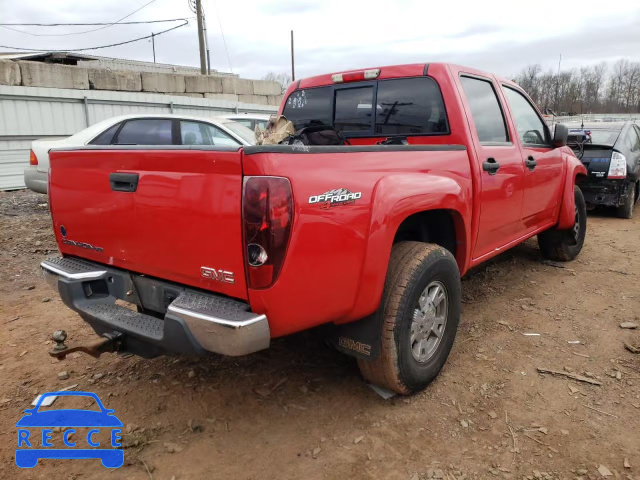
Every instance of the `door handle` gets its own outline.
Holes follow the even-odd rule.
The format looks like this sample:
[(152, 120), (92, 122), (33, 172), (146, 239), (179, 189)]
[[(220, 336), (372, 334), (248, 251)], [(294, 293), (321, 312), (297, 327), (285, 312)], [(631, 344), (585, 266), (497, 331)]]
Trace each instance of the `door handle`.
[(489, 157), (484, 163), (483, 161), (483, 170), (489, 173), (489, 175), (495, 175), (498, 171), (500, 167), (500, 164), (493, 157)]
[(111, 190), (115, 191), (126, 192), (135, 192), (137, 189), (139, 178), (139, 174), (135, 173), (111, 173), (109, 176), (110, 186), (111, 184)]
[(536, 168), (538, 164), (536, 160), (535, 160), (533, 156), (528, 156), (528, 157), (525, 162), (526, 167), (530, 170), (532, 171)]

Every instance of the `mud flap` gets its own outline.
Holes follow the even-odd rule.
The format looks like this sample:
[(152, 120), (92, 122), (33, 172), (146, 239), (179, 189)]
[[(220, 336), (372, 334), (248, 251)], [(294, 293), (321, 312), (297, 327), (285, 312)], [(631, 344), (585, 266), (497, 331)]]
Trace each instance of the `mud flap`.
[(369, 359), (373, 359), (378, 357), (380, 353), (382, 323), (382, 317), (377, 310), (374, 314), (357, 321), (339, 325), (334, 325), (329, 334), (329, 341), (340, 351), (348, 355), (358, 358)]

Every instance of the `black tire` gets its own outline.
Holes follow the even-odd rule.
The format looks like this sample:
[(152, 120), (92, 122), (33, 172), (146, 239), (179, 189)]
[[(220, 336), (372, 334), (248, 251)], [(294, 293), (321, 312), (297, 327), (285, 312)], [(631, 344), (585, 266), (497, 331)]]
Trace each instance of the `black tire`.
[(573, 228), (566, 230), (551, 229), (541, 233), (538, 236), (538, 243), (543, 256), (549, 260), (558, 261), (570, 261), (576, 258), (583, 246), (586, 234), (587, 222), (586, 204), (582, 192), (578, 186), (574, 186), (574, 194), (576, 210), (575, 218), (576, 222)]
[[(360, 370), (366, 380), (400, 394), (412, 394), (425, 388), (440, 372), (451, 350), (456, 334), (460, 316), (461, 302), (461, 283), (457, 264), (451, 253), (438, 245), (409, 241), (403, 241), (393, 246), (379, 313), (383, 316), (380, 355), (374, 359), (358, 359)], [(421, 342), (412, 340), (412, 326), (415, 314), (420, 315), (419, 300), (429, 300), (421, 295), (425, 292), (438, 292), (444, 290), (445, 294), (438, 307), (433, 309), (433, 327), (425, 328), (430, 321), (426, 316), (423, 324), (419, 326), (413, 325), (415, 332), (422, 336), (427, 329), (430, 333), (424, 345), (433, 351), (427, 356)], [(439, 336), (432, 332), (431, 328), (439, 329)], [(420, 362), (414, 355), (423, 356)], [(435, 305), (435, 301), (429, 303), (429, 308)]]
[(620, 218), (631, 219), (633, 215), (633, 212), (636, 201), (636, 185), (629, 185), (629, 193), (626, 199), (624, 204), (617, 208), (617, 216)]

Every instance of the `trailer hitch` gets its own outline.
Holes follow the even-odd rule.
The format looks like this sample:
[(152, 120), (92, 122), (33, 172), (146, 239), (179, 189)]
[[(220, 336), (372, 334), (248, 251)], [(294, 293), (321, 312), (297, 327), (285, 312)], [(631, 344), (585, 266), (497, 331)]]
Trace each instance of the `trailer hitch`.
[(78, 351), (86, 353), (97, 358), (103, 353), (110, 352), (114, 352), (118, 350), (121, 344), (123, 337), (123, 333), (117, 332), (105, 333), (98, 339), (85, 345), (80, 345), (69, 347), (64, 343), (67, 338), (67, 333), (63, 330), (59, 330), (52, 333), (52, 338), (57, 344), (49, 351), (49, 355), (58, 359), (62, 360), (69, 354)]

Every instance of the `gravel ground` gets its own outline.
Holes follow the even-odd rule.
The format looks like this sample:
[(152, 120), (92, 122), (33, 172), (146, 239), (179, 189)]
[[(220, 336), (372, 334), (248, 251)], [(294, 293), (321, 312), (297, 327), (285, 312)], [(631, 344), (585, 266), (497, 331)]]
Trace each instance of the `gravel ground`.
[[(624, 348), (624, 343), (640, 344), (640, 330), (620, 329), (621, 322), (640, 322), (639, 259), (640, 215), (631, 221), (614, 218), (608, 211), (590, 214), (585, 249), (576, 261), (558, 266), (542, 262), (534, 239), (472, 271), (463, 281), (463, 314), (458, 338), (443, 373), (427, 390), (412, 397), (383, 400), (361, 380), (354, 360), (327, 348), (314, 331), (274, 341), (272, 349), (242, 358), (168, 356), (149, 360), (107, 354), (97, 360), (78, 353), (60, 362), (47, 356), (50, 334), (58, 328), (69, 331), (69, 343), (87, 342), (96, 336), (50, 289), (39, 274), (39, 261), (56, 252), (46, 197), (24, 191), (0, 193), (0, 323), (0, 478), (139, 479), (263, 478), (448, 479), (596, 479), (605, 478), (640, 479), (640, 358)], [(96, 392), (124, 423), (125, 466), (115, 471), (106, 471), (97, 460), (42, 460), (34, 470), (19, 470), (14, 463), (17, 433), (15, 423), (38, 393), (70, 387)], [(563, 375), (540, 374), (536, 368), (555, 370)], [(578, 375), (600, 385), (569, 378), (563, 374)]]

